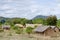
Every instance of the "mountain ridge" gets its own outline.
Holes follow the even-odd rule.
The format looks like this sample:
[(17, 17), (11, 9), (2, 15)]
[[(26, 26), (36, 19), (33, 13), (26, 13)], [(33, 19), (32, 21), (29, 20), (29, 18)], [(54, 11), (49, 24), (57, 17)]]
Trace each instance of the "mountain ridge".
[(33, 18), (32, 19), (40, 18), (45, 19), (49, 16), (39, 15), (38, 15)]

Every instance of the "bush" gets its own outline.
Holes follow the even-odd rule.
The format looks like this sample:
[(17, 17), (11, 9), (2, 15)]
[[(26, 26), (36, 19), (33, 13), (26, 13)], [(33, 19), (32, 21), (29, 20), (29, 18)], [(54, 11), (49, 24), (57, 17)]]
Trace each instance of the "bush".
[(35, 29), (37, 26), (38, 25), (35, 25)]
[(21, 31), (20, 30), (16, 30), (16, 34), (21, 34)]
[(18, 34), (20, 34), (24, 31), (22, 30), (24, 29), (20, 28), (14, 31)]
[(11, 27), (13, 30), (17, 30), (19, 28), (17, 26), (13, 26)]
[(21, 34), (23, 32), (23, 28), (19, 28), (19, 26), (16, 30), (15, 28), (15, 32), (18, 34)]
[(32, 27), (28, 27), (27, 26), (26, 31), (28, 34), (32, 33), (33, 28)]
[(14, 33), (21, 34), (23, 32), (23, 28), (21, 28), (17, 26), (12, 26), (11, 28), (16, 32)]

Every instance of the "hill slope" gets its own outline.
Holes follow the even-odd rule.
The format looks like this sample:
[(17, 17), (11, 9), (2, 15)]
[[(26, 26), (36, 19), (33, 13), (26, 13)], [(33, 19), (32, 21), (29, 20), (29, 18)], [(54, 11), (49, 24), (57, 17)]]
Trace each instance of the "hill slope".
[(49, 16), (38, 15), (32, 19), (40, 18), (44, 19), (48, 17)]

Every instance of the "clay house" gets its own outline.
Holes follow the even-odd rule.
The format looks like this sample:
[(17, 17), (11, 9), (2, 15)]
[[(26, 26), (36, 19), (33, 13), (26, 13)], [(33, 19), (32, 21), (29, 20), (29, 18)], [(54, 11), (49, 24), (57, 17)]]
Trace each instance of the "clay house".
[(33, 30), (35, 32), (33, 33), (37, 33), (45, 36), (56, 36), (57, 35), (55, 31), (53, 31), (55, 30), (51, 28), (53, 27), (47, 26), (40, 26)]
[(20, 28), (24, 28), (25, 27), (21, 24), (15, 24), (15, 26)]
[(57, 34), (59, 32), (59, 28), (55, 26), (51, 26), (51, 27)]
[(9, 30), (10, 29), (10, 25), (2, 25), (2, 29), (4, 29)]

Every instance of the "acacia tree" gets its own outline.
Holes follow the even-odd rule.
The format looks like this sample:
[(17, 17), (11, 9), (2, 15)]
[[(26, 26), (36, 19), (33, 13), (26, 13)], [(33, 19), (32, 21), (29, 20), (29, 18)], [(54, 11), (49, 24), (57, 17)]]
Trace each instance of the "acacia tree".
[(57, 18), (54, 14), (54, 16), (51, 16), (53, 15), (49, 16), (46, 20), (47, 25), (51, 25), (56, 26), (57, 22)]

